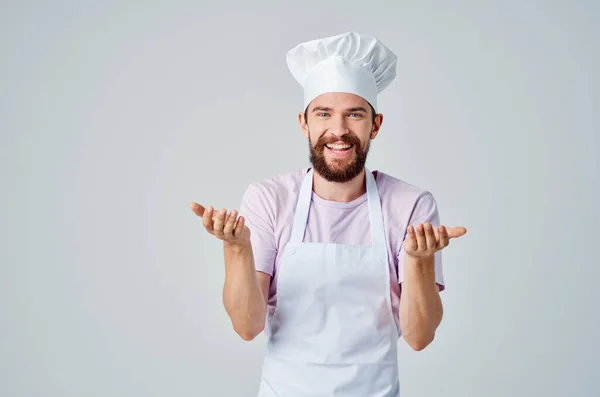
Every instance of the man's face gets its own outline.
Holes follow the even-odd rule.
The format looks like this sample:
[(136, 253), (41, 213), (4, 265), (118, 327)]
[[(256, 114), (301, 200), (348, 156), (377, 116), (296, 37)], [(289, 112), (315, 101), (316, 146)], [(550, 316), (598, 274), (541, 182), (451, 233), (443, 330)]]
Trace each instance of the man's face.
[(364, 167), (369, 149), (370, 140), (375, 138), (381, 125), (383, 115), (379, 114), (374, 117), (373, 110), (367, 101), (357, 95), (345, 93), (326, 93), (314, 99), (309, 105), (305, 114), (299, 114), (299, 120), (305, 136), (309, 141), (310, 159), (315, 171), (328, 180), (334, 182), (347, 182), (360, 174)]

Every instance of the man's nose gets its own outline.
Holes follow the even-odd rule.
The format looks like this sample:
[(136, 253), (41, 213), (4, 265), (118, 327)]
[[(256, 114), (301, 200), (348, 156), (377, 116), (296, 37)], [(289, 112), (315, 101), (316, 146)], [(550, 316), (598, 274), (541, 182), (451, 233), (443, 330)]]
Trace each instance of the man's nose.
[(343, 118), (335, 118), (330, 126), (329, 131), (332, 135), (339, 137), (349, 133), (345, 118), (341, 117)]

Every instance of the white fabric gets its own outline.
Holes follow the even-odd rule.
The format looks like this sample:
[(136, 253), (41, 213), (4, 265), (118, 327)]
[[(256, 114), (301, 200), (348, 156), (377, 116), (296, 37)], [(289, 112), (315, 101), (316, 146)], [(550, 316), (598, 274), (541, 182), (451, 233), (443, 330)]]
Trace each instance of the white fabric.
[(400, 334), (392, 313), (388, 260), (380, 200), (375, 180), (370, 170), (365, 170), (372, 244), (367, 246), (340, 244), (303, 242), (311, 202), (313, 175), (312, 169), (305, 177), (298, 198), (291, 237), (284, 250), (278, 281), (278, 299), (274, 314), (267, 324), (269, 336), (258, 397), (302, 397), (333, 396), (358, 397), (399, 397), (399, 386), (397, 359), (397, 344)]
[(287, 52), (287, 65), (292, 75), (303, 88), (304, 92), (304, 109), (308, 106), (312, 100), (323, 93), (332, 92), (345, 92), (355, 94), (364, 98), (377, 112), (378, 106), (378, 94), (386, 88), (396, 77), (396, 70), (397, 56), (379, 40), (372, 36), (353, 32), (348, 32), (339, 35), (313, 40), (299, 44)]

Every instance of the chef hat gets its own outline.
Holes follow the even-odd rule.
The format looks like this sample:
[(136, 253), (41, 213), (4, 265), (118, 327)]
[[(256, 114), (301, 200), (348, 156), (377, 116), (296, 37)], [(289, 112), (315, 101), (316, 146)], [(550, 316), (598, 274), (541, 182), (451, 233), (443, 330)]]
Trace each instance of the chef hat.
[(304, 89), (304, 110), (313, 99), (326, 92), (345, 92), (355, 94), (365, 99), (377, 111), (377, 95), (387, 87), (395, 78), (397, 56), (377, 39), (371, 36), (353, 32), (349, 32), (338, 35), (309, 41), (297, 45), (287, 52), (287, 64), (290, 71), (293, 76)]

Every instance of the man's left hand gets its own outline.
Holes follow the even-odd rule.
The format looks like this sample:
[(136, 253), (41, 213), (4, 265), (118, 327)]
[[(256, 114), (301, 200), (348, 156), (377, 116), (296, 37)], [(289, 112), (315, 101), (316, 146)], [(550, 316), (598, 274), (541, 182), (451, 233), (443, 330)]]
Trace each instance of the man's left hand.
[(409, 226), (407, 236), (404, 242), (404, 249), (406, 254), (416, 258), (420, 258), (431, 257), (438, 251), (449, 245), (450, 239), (457, 238), (467, 233), (466, 227), (449, 227), (442, 225), (435, 227), (428, 223)]

